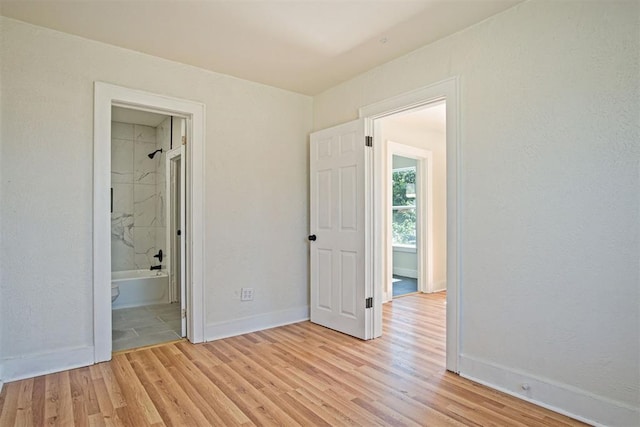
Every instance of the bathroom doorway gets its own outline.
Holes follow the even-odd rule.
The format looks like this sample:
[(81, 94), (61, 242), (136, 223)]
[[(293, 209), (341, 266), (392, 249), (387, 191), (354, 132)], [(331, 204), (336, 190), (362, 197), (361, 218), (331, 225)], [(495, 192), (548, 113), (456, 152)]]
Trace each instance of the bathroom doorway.
[(184, 203), (183, 194), (184, 176), (180, 177), (183, 144), (186, 140), (185, 118), (115, 106), (112, 108), (111, 147), (111, 260), (112, 282), (112, 351), (126, 350), (179, 339), (185, 336), (183, 282), (180, 240), (172, 237), (181, 232), (181, 220), (184, 216)]
[(187, 140), (181, 160), (184, 173), (184, 227), (181, 231), (185, 249), (181, 275), (185, 278), (182, 284), (186, 296), (182, 302), (186, 310), (180, 314), (186, 318), (186, 338), (193, 343), (203, 342), (205, 333), (204, 290), (204, 173), (205, 105), (201, 103), (114, 85), (102, 82), (95, 82), (94, 103), (94, 162), (93, 257), (94, 363), (112, 360), (112, 314), (111, 291), (112, 274), (111, 249), (112, 220), (111, 213), (111, 167), (112, 107), (122, 107), (133, 110), (150, 112), (184, 119)]

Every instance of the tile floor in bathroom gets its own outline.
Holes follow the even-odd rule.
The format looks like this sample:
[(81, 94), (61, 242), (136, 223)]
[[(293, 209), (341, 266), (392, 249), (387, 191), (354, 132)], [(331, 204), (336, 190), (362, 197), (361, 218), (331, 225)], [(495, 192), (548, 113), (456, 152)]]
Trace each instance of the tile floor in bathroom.
[(113, 352), (156, 344), (164, 342), (177, 340), (181, 338), (181, 327), (180, 306), (179, 302), (170, 304), (164, 304), (112, 310), (112, 348)]

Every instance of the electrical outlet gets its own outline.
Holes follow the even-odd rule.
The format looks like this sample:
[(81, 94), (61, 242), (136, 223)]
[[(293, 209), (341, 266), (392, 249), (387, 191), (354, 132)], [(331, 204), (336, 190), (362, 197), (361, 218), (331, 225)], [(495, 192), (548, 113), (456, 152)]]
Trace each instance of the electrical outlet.
[(252, 301), (254, 298), (254, 289), (252, 288), (241, 288), (241, 301)]

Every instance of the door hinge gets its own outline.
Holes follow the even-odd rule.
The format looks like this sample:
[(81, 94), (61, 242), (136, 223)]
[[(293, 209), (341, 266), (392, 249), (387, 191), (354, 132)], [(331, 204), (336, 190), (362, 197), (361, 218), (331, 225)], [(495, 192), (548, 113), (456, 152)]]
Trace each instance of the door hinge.
[(372, 147), (373, 145), (373, 140), (372, 136), (366, 136), (365, 139), (365, 146), (368, 147)]
[(373, 298), (371, 297), (367, 298), (366, 298), (365, 302), (366, 302), (365, 308), (368, 309), (373, 307)]
[(186, 318), (186, 309), (182, 309), (181, 312), (181, 316), (182, 318)]

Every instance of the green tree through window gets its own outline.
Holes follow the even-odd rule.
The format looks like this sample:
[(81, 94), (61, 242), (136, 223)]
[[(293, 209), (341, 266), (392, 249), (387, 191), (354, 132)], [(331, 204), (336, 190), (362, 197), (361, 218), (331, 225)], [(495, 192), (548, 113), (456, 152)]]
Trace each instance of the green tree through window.
[(393, 169), (392, 213), (393, 217), (392, 226), (392, 240), (394, 245), (412, 246), (415, 247), (416, 243), (416, 207), (415, 203), (416, 175), (416, 167)]

